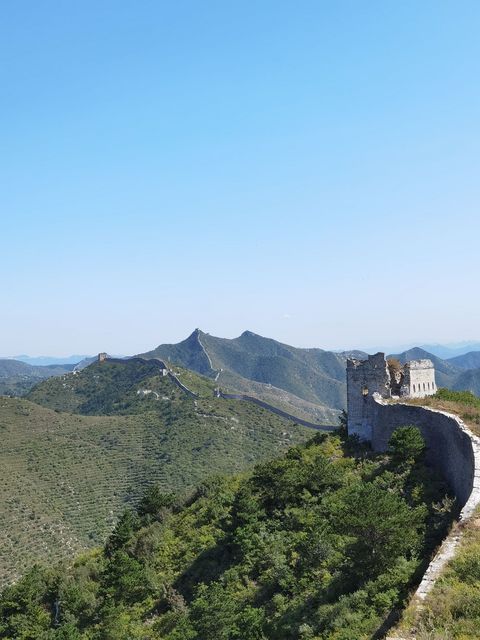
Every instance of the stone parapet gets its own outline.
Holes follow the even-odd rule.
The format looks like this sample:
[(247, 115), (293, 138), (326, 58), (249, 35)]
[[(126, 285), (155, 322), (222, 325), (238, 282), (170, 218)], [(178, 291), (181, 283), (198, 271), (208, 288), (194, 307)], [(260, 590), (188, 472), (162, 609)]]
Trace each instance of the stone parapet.
[(420, 430), (427, 444), (427, 461), (445, 477), (455, 495), (461, 510), (458, 524), (446, 538), (429, 565), (415, 594), (415, 599), (424, 600), (447, 563), (453, 556), (461, 538), (463, 522), (470, 518), (480, 503), (480, 438), (474, 435), (459, 417), (453, 414), (421, 406), (404, 403), (393, 403), (385, 401), (378, 393), (371, 398), (373, 416), (372, 437), (372, 448), (377, 451), (386, 451), (391, 436), (397, 427), (415, 424)]

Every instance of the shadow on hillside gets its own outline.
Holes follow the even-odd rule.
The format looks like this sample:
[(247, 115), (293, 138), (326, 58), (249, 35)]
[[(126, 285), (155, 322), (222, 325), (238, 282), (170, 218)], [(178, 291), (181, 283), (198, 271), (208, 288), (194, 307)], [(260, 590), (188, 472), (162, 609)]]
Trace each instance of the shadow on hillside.
[(199, 554), (188, 568), (178, 577), (173, 586), (177, 590), (181, 593), (188, 602), (193, 598), (195, 586), (201, 583), (208, 584), (219, 579), (222, 574), (232, 565), (233, 557), (228, 544), (224, 544), (224, 541), (220, 540), (215, 546), (208, 549)]

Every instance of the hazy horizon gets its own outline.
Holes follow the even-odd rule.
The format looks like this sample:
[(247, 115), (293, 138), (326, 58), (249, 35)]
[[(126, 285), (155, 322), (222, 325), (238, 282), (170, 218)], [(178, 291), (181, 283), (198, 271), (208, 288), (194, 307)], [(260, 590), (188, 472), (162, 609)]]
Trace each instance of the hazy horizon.
[(41, 3), (4, 3), (0, 8), (1, 94), (0, 100), (2, 249), (0, 253), (4, 298), (0, 322), (0, 354), (138, 353), (162, 343), (183, 340), (196, 325), (216, 336), (233, 337), (249, 330), (296, 346), (347, 349), (375, 345), (446, 343), (479, 339), (478, 259), (480, 171), (479, 3), (470, 2), (353, 3), (272, 2), (216, 3), (85, 2), (64, 4), (48, 0)]
[[(463, 348), (467, 351), (469, 346), (480, 347), (480, 340), (468, 340), (452, 342), (436, 343), (427, 343), (419, 341), (390, 343), (372, 345), (356, 344), (343, 347), (325, 346), (321, 344), (306, 344), (288, 343), (273, 336), (260, 334), (267, 338), (271, 338), (298, 348), (318, 348), (333, 351), (341, 351), (358, 350), (370, 353), (381, 351), (388, 353), (401, 352), (414, 347), (438, 347), (455, 350), (459, 350)], [(103, 348), (95, 351), (91, 350), (84, 353), (78, 354), (73, 351), (67, 352), (61, 354), (55, 353), (26, 353), (4, 354), (0, 353), (0, 358), (14, 359), (29, 358), (33, 359), (42, 357), (63, 359), (72, 358), (77, 355), (81, 358), (86, 357), (95, 357)], [(119, 357), (132, 356), (152, 349), (161, 344), (173, 343), (177, 343), (187, 338), (192, 332), (192, 331), (176, 340), (162, 340), (150, 345), (143, 349), (138, 349), (128, 353), (120, 350), (107, 352), (112, 356)], [(242, 330), (239, 334), (229, 336), (207, 332), (218, 337), (231, 339), (239, 337), (243, 332)], [(245, 329), (244, 331), (250, 331), (250, 329)]]

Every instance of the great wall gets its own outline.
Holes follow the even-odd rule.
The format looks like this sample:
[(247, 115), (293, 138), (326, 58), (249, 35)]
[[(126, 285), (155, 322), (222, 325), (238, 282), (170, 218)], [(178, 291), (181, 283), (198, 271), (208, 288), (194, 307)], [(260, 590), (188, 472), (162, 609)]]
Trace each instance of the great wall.
[[(387, 363), (383, 353), (377, 353), (362, 361), (351, 359), (347, 361), (347, 392), (348, 432), (371, 444), (373, 451), (386, 451), (391, 436), (398, 427), (409, 425), (418, 426), (425, 440), (427, 448), (427, 461), (441, 473), (449, 484), (456, 498), (460, 513), (458, 521), (431, 561), (412, 599), (413, 606), (420, 606), (434, 585), (448, 561), (453, 557), (461, 539), (463, 526), (473, 515), (480, 502), (480, 438), (473, 434), (459, 417), (449, 413), (405, 402), (402, 398), (421, 398), (436, 392), (433, 364), (429, 360), (413, 361), (399, 368), (397, 363)], [(404, 640), (399, 636), (388, 636), (387, 640)]]
[[(256, 397), (245, 394), (231, 393), (226, 393), (217, 388), (214, 393), (215, 397), (230, 400), (235, 400), (249, 402), (261, 407), (281, 417), (312, 429), (324, 431), (332, 431), (338, 428), (338, 425), (329, 425), (319, 424), (311, 422), (289, 413)], [(135, 362), (151, 364), (161, 375), (166, 375), (181, 389), (188, 395), (194, 398), (198, 398), (198, 394), (186, 386), (172, 370), (162, 360), (155, 358), (147, 359), (136, 357), (125, 359), (109, 357), (106, 353), (99, 353), (97, 360), (99, 362), (104, 362), (125, 364), (125, 362)]]
[[(437, 390), (433, 365), (429, 360), (413, 361), (401, 366), (397, 363), (387, 362), (383, 353), (377, 353), (362, 361), (351, 359), (347, 360), (347, 391), (348, 433), (370, 443), (373, 451), (387, 451), (389, 440), (396, 428), (407, 425), (418, 426), (425, 440), (427, 449), (427, 461), (445, 477), (455, 495), (460, 513), (457, 524), (444, 541), (428, 566), (418, 587), (411, 602), (420, 604), (427, 596), (447, 563), (454, 555), (462, 536), (462, 526), (474, 513), (480, 502), (480, 438), (474, 435), (459, 417), (453, 414), (418, 405), (410, 404), (401, 399), (420, 398), (434, 394)], [(336, 426), (320, 425), (301, 419), (255, 397), (244, 394), (226, 393), (216, 388), (215, 396), (224, 399), (251, 402), (287, 419), (317, 430), (334, 430)], [(186, 393), (194, 398), (198, 395), (182, 383), (174, 372), (162, 360), (135, 358), (131, 359), (150, 363), (170, 379)], [(109, 358), (104, 354), (99, 354), (99, 361), (122, 362), (126, 360)], [(405, 640), (399, 636), (388, 636), (386, 640)]]
[(303, 426), (317, 430), (326, 431), (332, 431), (338, 428), (338, 425), (324, 425), (313, 423), (293, 415), (256, 397), (245, 394), (227, 393), (223, 392), (218, 388), (215, 393), (217, 397), (230, 400), (237, 400), (249, 402), (257, 405), (267, 410), (280, 416)]

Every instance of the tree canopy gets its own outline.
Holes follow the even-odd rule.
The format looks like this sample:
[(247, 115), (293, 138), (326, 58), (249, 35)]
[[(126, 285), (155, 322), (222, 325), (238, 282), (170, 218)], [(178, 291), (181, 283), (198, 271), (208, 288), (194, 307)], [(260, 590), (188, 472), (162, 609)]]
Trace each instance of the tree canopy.
[(257, 465), (251, 473), (228, 478), (215, 477), (205, 482), (185, 501), (155, 489), (149, 489), (136, 512), (126, 511), (102, 550), (80, 557), (72, 567), (33, 568), (21, 581), (5, 590), (0, 599), (0, 638), (27, 640), (278, 640), (365, 640), (377, 631), (391, 612), (402, 604), (415, 578), (450, 523), (450, 511), (435, 508), (447, 493), (446, 485), (423, 463), (421, 436), (412, 426), (395, 432), (388, 455), (367, 454), (364, 448), (355, 453), (355, 444), (335, 435), (319, 434), (305, 446), (292, 447), (285, 456)]

